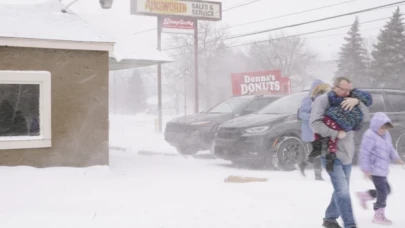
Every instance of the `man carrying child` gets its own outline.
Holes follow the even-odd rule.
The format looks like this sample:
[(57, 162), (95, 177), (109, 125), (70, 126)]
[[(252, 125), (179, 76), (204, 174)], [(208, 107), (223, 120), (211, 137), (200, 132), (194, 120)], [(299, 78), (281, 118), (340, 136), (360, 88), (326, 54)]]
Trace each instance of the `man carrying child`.
[[(343, 130), (335, 130), (325, 123), (325, 116), (331, 105), (327, 92), (314, 100), (312, 107), (310, 121), (313, 132), (323, 138), (327, 137), (332, 139), (336, 139), (336, 150), (333, 156), (325, 156), (329, 153), (328, 148), (323, 150), (321, 159), (324, 166), (331, 166), (327, 170), (331, 180), (334, 190), (331, 201), (326, 210), (324, 219), (323, 226), (327, 228), (341, 228), (337, 222), (338, 217), (342, 216), (344, 224), (344, 228), (357, 228), (353, 213), (349, 189), (352, 163), (355, 152), (354, 133), (353, 129), (347, 132)], [(359, 108), (362, 114), (362, 121), (364, 122), (370, 119), (367, 106), (359, 99), (354, 97), (350, 97), (353, 91), (353, 87), (350, 80), (344, 77), (339, 77), (334, 80), (332, 91), (338, 98), (344, 98), (339, 105), (345, 110), (351, 111), (354, 107)]]

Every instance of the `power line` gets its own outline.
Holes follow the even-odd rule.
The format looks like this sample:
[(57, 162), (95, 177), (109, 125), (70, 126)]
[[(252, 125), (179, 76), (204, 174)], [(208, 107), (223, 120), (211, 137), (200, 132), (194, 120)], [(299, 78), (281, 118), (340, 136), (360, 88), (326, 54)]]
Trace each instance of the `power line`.
[(239, 5), (235, 6), (222, 10), (222, 12), (223, 12), (237, 8), (252, 4), (253, 3), (260, 1), (262, 0), (255, 0), (250, 2), (249, 2)]
[[(287, 28), (297, 27), (300, 26), (329, 20), (338, 18), (352, 15), (367, 12), (385, 8), (395, 6), (402, 3), (405, 3), (405, 1), (398, 1), (400, 2), (392, 3), (388, 4), (370, 8), (365, 9), (348, 13), (323, 18), (304, 22), (285, 26), (282, 26), (270, 29), (249, 33), (236, 35), (236, 36), (227, 37), (222, 39), (217, 40), (219, 39), (203, 42), (205, 43), (198, 43), (201, 44), (211, 43), (213, 42), (226, 40), (238, 38), (255, 35), (273, 31), (281, 30)], [(195, 46), (193, 45), (184, 45), (184, 46), (168, 48), (162, 50), (169, 50), (181, 48), (186, 47)]]
[[(346, 25), (344, 26), (339, 26), (337, 27), (320, 30), (313, 31), (304, 33), (287, 36), (273, 39), (271, 40), (274, 41), (281, 40), (291, 38), (300, 36), (313, 34), (318, 33), (335, 30), (345, 28), (353, 26), (351, 25)], [(238, 47), (242, 46), (251, 45), (259, 43), (263, 43), (271, 41), (268, 39), (265, 40), (262, 40), (246, 43), (228, 46), (223, 48), (219, 48), (218, 50), (222, 50), (230, 48)], [(389, 19), (391, 17), (386, 17), (384, 18), (383, 18), (367, 21), (358, 24), (365, 24), (380, 21)], [(185, 54), (173, 55), (172, 54), (173, 57), (178, 56), (180, 56), (188, 54), (192, 54), (195, 52), (193, 51)], [(307, 37), (310, 38), (316, 38), (314, 37)]]
[(152, 28), (154, 29), (149, 29), (137, 32), (133, 33), (132, 34), (132, 35), (139, 34), (147, 32), (156, 30), (156, 28)]
[[(351, 0), (349, 1), (343, 2), (335, 4), (328, 5), (320, 7), (310, 9), (302, 11), (298, 11), (298, 12), (281, 15), (269, 18), (258, 20), (240, 24), (235, 25), (222, 28), (223, 30), (230, 29), (236, 27), (247, 25), (248, 25), (261, 22), (268, 21), (272, 20), (286, 17), (300, 14), (318, 10), (333, 7), (339, 5), (345, 4), (356, 1), (358, 0)], [(201, 34), (204, 32), (198, 32)]]
[[(349, 3), (356, 1), (357, 0), (349, 0), (351, 1), (347, 1), (339, 3), (333, 4), (315, 8), (310, 9), (296, 12), (282, 15), (277, 16), (269, 18), (258, 20), (253, 21), (235, 25), (234, 25), (222, 28), (224, 29), (230, 29), (236, 27), (258, 23), (286, 17), (292, 16), (304, 13), (315, 11), (323, 9), (332, 7)], [(152, 28), (154, 29), (148, 29), (143, 31), (132, 33), (134, 34), (138, 34), (156, 30), (156, 28)], [(244, 4), (250, 4), (257, 1), (252, 1), (254, 2), (246, 3)], [(235, 6), (232, 8), (236, 8), (239, 6)], [(225, 10), (229, 10), (229, 7), (228, 9)]]
[[(347, 32), (345, 33), (338, 33), (327, 35), (320, 36), (316, 36), (304, 37), (306, 39), (323, 38), (328, 37), (338, 36), (345, 35), (347, 34)], [(363, 31), (361, 32), (374, 30), (378, 29), (381, 29), (381, 27), (376, 27), (368, 29), (364, 29), (360, 30)], [(387, 19), (389, 19), (388, 17)]]
[[(262, 0), (255, 0), (250, 2), (249, 2), (238, 5), (222, 10), (222, 12), (224, 12), (237, 8), (245, 6), (256, 2), (257, 2)], [(143, 33), (153, 31), (157, 29), (158, 28), (150, 28), (152, 29), (148, 29), (137, 32), (132, 33), (132, 35), (140, 34)]]
[(253, 24), (271, 20), (287, 17), (309, 12), (316, 11), (318, 10), (332, 7), (345, 4), (356, 1), (357, 0), (349, 0), (351, 1), (347, 1), (339, 3), (333, 4), (315, 8), (310, 9), (296, 12), (282, 15), (264, 19), (258, 20), (253, 21), (235, 25), (223, 28), (226, 29), (227, 29), (241, 26)]

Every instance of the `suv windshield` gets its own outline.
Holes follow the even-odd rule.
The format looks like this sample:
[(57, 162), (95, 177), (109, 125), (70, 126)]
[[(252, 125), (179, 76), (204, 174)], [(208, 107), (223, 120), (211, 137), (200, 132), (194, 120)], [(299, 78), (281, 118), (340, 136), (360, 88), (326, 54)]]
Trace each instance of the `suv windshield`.
[(242, 97), (233, 97), (226, 100), (206, 111), (206, 113), (232, 113), (236, 111), (237, 110), (239, 110), (249, 103), (252, 99), (252, 97), (246, 97), (240, 96)]
[(308, 96), (308, 92), (300, 92), (283, 97), (273, 102), (259, 111), (258, 112), (258, 113), (263, 114), (296, 114), (301, 105), (302, 100), (307, 96)]

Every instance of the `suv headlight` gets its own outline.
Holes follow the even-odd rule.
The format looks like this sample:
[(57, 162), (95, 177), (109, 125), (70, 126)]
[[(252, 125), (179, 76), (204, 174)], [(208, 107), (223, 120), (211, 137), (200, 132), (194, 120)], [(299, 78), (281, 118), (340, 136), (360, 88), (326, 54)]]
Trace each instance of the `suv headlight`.
[(200, 122), (195, 122), (190, 125), (205, 125), (211, 123), (211, 121), (198, 121)]
[(248, 133), (261, 133), (269, 129), (269, 126), (261, 126), (257, 127), (249, 128), (245, 130), (247, 134)]

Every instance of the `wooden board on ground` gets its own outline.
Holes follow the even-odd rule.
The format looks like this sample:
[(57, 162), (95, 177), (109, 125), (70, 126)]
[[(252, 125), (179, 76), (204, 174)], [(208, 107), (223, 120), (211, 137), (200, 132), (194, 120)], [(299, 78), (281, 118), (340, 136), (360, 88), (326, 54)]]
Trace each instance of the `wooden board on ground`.
[(268, 178), (258, 178), (252, 177), (234, 176), (231, 175), (227, 177), (224, 180), (225, 183), (240, 183), (257, 182), (264, 182), (268, 181)]

